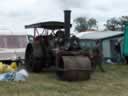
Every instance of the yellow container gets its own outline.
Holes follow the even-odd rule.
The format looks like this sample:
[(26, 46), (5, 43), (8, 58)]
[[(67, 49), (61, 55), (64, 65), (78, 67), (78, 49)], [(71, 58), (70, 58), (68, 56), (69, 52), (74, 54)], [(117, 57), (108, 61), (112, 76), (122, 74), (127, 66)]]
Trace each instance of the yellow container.
[(15, 71), (17, 69), (17, 65), (16, 62), (12, 62), (11, 65), (3, 64), (5, 63), (0, 62), (0, 73), (3, 73)]
[(0, 73), (2, 73), (6, 70), (7, 66), (1, 62), (0, 63)]
[(15, 70), (17, 69), (17, 65), (16, 62), (12, 62), (10, 66), (12, 68)]

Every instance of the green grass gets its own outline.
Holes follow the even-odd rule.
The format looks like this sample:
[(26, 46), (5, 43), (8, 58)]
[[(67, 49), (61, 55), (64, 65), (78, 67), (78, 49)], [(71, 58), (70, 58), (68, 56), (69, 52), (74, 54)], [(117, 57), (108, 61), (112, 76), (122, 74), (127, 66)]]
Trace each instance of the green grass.
[(104, 65), (104, 67), (107, 72), (103, 73), (98, 70), (91, 76), (91, 80), (78, 82), (67, 82), (61, 81), (57, 79), (55, 74), (53, 73), (46, 73), (34, 74), (30, 74), (30, 75), (27, 81), (23, 82), (0, 82), (0, 96), (128, 96), (128, 65)]

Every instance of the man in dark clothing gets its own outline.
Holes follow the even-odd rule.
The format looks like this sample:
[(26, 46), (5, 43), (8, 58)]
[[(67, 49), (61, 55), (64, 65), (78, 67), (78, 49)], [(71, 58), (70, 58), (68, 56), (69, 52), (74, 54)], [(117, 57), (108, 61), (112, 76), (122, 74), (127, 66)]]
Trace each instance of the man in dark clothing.
[(96, 45), (96, 47), (92, 49), (92, 55), (91, 60), (92, 58), (91, 62), (92, 60), (92, 70), (95, 71), (96, 69), (97, 64), (98, 65), (101, 71), (104, 72), (105, 72), (105, 71), (102, 66), (102, 62), (103, 58), (102, 53), (100, 49), (100, 42), (97, 42)]

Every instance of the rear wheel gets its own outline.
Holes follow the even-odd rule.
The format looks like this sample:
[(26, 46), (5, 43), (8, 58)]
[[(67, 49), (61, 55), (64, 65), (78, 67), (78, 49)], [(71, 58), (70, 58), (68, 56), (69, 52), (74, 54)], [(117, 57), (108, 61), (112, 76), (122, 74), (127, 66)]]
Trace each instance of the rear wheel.
[(42, 64), (41, 59), (35, 58), (34, 59), (33, 52), (33, 48), (31, 44), (28, 44), (25, 55), (25, 65), (26, 69), (30, 72), (41, 72), (42, 68)]
[(41, 60), (37, 58), (33, 58), (32, 68), (32, 72), (34, 72), (38, 73), (42, 71), (42, 64)]

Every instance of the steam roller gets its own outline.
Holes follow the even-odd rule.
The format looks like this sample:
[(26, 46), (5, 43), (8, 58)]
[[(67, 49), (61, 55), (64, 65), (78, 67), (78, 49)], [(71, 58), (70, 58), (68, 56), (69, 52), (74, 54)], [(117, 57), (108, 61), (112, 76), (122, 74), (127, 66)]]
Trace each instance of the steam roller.
[(57, 77), (61, 80), (72, 81), (86, 80), (90, 79), (91, 71), (91, 62), (89, 56), (83, 52), (81, 50), (79, 42), (79, 38), (76, 37), (71, 35), (70, 33), (70, 29), (72, 25), (70, 23), (70, 17), (71, 11), (69, 10), (65, 10), (64, 13), (64, 22), (55, 21), (41, 22), (33, 24), (27, 25), (26, 24), (25, 28), (33, 28), (34, 30), (34, 34), (33, 41), (28, 44), (26, 49), (25, 58), (25, 65), (27, 70), (33, 72), (40, 72), (45, 68), (49, 68), (53, 66), (55, 67)]

